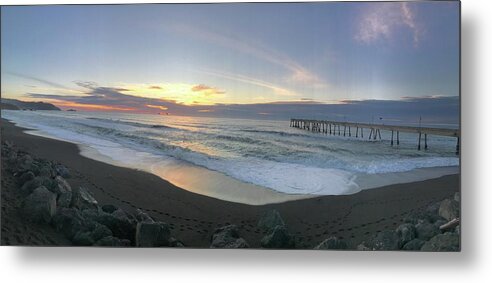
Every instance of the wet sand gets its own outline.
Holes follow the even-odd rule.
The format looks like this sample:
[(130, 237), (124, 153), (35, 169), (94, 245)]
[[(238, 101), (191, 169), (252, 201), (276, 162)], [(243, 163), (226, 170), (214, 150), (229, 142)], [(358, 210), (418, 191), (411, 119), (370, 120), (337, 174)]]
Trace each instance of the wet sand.
[[(156, 219), (170, 224), (174, 236), (189, 247), (208, 247), (213, 229), (228, 224), (235, 224), (239, 227), (240, 235), (247, 240), (251, 247), (258, 247), (264, 232), (256, 227), (258, 220), (265, 211), (274, 208), (280, 212), (285, 221), (290, 232), (299, 237), (307, 247), (312, 247), (331, 235), (347, 240), (352, 248), (375, 232), (396, 227), (401, 223), (404, 216), (412, 212), (424, 209), (427, 205), (451, 196), (459, 190), (459, 175), (455, 174), (418, 182), (392, 185), (363, 191), (352, 195), (327, 196), (256, 206), (224, 201), (183, 190), (156, 176), (142, 171), (111, 165), (82, 156), (77, 145), (65, 142), (27, 134), (20, 128), (2, 118), (2, 140), (12, 141), (18, 148), (38, 157), (61, 163), (69, 168), (73, 176), (68, 180), (72, 186), (84, 186), (90, 189), (100, 204), (113, 204), (130, 211), (140, 208)], [(9, 188), (15, 185), (8, 182), (2, 173), (2, 212), (5, 204), (16, 205), (5, 198)], [(13, 222), (2, 221), (2, 228), (11, 228), (4, 224)]]

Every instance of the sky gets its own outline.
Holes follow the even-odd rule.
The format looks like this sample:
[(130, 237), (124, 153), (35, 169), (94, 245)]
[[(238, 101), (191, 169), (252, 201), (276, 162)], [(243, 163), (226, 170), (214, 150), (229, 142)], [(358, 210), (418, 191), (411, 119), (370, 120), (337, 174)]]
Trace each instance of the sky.
[(405, 105), (419, 101), (442, 106), (449, 101), (455, 119), (460, 114), (456, 104), (459, 93), (459, 2), (451, 1), (362, 3), (361, 2), (246, 4), (198, 4), (29, 6), (1, 7), (1, 95), (5, 98), (52, 102), (60, 107), (81, 110), (209, 115), (228, 109), (247, 109), (253, 115), (272, 114), (264, 111), (279, 111), (279, 104), (292, 110), (292, 105), (333, 107), (337, 105), (363, 105), (391, 101)]

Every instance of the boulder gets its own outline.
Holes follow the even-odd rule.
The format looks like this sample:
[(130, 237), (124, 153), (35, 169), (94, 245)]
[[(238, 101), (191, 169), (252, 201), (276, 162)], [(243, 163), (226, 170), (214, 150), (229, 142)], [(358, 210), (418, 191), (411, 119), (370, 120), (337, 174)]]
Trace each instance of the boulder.
[(92, 210), (84, 210), (84, 215), (97, 222), (109, 228), (112, 232), (115, 237), (122, 239), (127, 239), (133, 242), (135, 241), (136, 229), (136, 223), (129, 219), (128, 216), (121, 210), (119, 209), (110, 214), (102, 211)]
[(435, 236), (427, 242), (421, 247), (421, 251), (459, 251), (460, 249), (460, 242), (459, 235), (458, 235), (454, 233), (446, 232), (448, 233), (440, 234)]
[(26, 216), (31, 220), (35, 222), (42, 222), (49, 223), (56, 212), (56, 195), (52, 193), (42, 185), (33, 191), (25, 200), (23, 206), (23, 211)]
[(449, 222), (443, 219), (439, 219), (441, 220), (438, 220), (432, 224), (438, 228), (447, 223)]
[(79, 187), (74, 190), (72, 194), (73, 194), (71, 205), (73, 207), (81, 209), (98, 209), (98, 203), (97, 201), (90, 192), (89, 190), (84, 187)]
[(438, 234), (440, 234), (440, 232), (439, 228), (429, 222), (423, 221), (415, 225), (416, 232), (416, 236), (418, 239), (426, 241)]
[(416, 231), (415, 226), (409, 223), (404, 223), (397, 227), (396, 231), (399, 237), (400, 237), (400, 241), (401, 245), (404, 245), (409, 242), (416, 238)]
[(347, 249), (347, 245), (345, 241), (341, 240), (336, 237), (332, 236), (333, 237), (328, 238), (323, 241), (318, 245), (315, 247), (314, 248), (314, 249), (319, 250), (342, 250)]
[(441, 202), (439, 209), (439, 215), (449, 221), (453, 219), (458, 218), (460, 213), (460, 206), (458, 202), (454, 200), (446, 199)]
[(68, 182), (60, 176), (57, 176), (55, 179), (56, 184), (55, 191), (58, 197), (57, 199), (57, 203), (59, 207), (68, 207), (71, 205), (72, 201), (72, 189)]
[(18, 156), (16, 160), (16, 164), (14, 170), (16, 172), (22, 172), (31, 170), (31, 166), (32, 166), (34, 160), (33, 159), (30, 155), (26, 154), (25, 154), (21, 156)]
[(173, 237), (172, 237), (170, 238), (169, 239), (169, 246), (172, 247), (185, 247), (183, 243), (182, 242), (178, 240)]
[(228, 225), (216, 229), (212, 235), (212, 239), (211, 248), (248, 248), (249, 246), (246, 241), (242, 238), (240, 236), (236, 225)]
[(97, 223), (91, 219), (84, 217), (80, 211), (76, 209), (72, 208), (62, 208), (64, 207), (58, 209), (56, 214), (53, 218), (52, 222), (54, 227), (57, 231), (61, 232), (68, 238), (72, 240), (77, 233), (93, 231), (96, 227)]
[(91, 233), (91, 237), (95, 240), (93, 241), (97, 241), (108, 236), (112, 236), (112, 234), (111, 230), (107, 227), (101, 224), (97, 223), (95, 228), (94, 229)]
[(454, 198), (453, 196), (454, 201), (458, 202), (459, 203), (461, 198), (460, 195), (460, 194), (461, 193), (457, 192), (454, 194)]
[(420, 250), (423, 245), (424, 245), (425, 241), (418, 239), (414, 239), (406, 243), (402, 248), (402, 250), (407, 250), (411, 251)]
[(9, 165), (7, 169), (11, 172), (16, 172), (16, 165), (18, 157), (19, 157), (16, 151), (12, 149), (8, 149), (2, 156), (3, 156), (6, 158)]
[(67, 179), (71, 177), (70, 172), (64, 165), (58, 164), (54, 166), (55, 173), (60, 176)]
[(361, 251), (371, 251), (372, 249), (366, 246), (366, 242), (362, 242), (364, 243), (359, 243), (361, 244), (357, 245), (356, 250)]
[(106, 237), (112, 236), (112, 232), (106, 226), (96, 223), (95, 224), (94, 229), (91, 231), (80, 231), (76, 233), (72, 240), (72, 243), (77, 246), (90, 246), (94, 245), (97, 241)]
[(117, 207), (111, 204), (106, 204), (102, 206), (101, 207), (102, 211), (106, 212), (107, 213), (112, 213), (118, 209)]
[(49, 178), (45, 177), (38, 176), (31, 180), (24, 183), (21, 188), (21, 192), (26, 195), (30, 194), (37, 188), (41, 186), (43, 186), (49, 190), (52, 191), (53, 185), (53, 180)]
[(288, 232), (285, 226), (281, 226), (279, 225), (274, 228), (269, 234), (262, 238), (261, 242), (261, 246), (265, 248), (283, 249), (292, 248), (294, 247), (294, 242), (291, 236)]
[(136, 227), (136, 246), (141, 247), (155, 247), (170, 246), (170, 229), (168, 224), (161, 222), (139, 222)]
[(137, 221), (140, 222), (153, 223), (154, 221), (148, 214), (139, 209), (137, 209), (135, 215)]
[(92, 237), (91, 232), (87, 231), (83, 232), (80, 231), (76, 233), (72, 240), (72, 244), (76, 246), (92, 246), (95, 242), (93, 238)]
[(383, 231), (378, 233), (369, 240), (366, 245), (367, 246), (372, 250), (398, 250), (401, 246), (400, 238), (397, 232), (393, 231)]
[(34, 173), (30, 171), (27, 171), (20, 175), (19, 179), (18, 180), (20, 185), (22, 185), (29, 181), (33, 180), (35, 177)]
[(94, 246), (105, 246), (122, 247), (126, 247), (131, 245), (131, 243), (129, 240), (125, 239), (120, 239), (116, 237), (112, 236), (108, 236), (98, 240), (95, 244), (94, 242)]
[(268, 231), (272, 231), (275, 227), (280, 226), (285, 226), (285, 224), (280, 214), (277, 210), (273, 209), (274, 210), (267, 211), (260, 219), (258, 223), (258, 227), (262, 229), (264, 229)]
[(38, 175), (42, 177), (53, 178), (55, 175), (55, 173), (53, 169), (49, 166), (46, 165), (39, 168), (39, 170)]

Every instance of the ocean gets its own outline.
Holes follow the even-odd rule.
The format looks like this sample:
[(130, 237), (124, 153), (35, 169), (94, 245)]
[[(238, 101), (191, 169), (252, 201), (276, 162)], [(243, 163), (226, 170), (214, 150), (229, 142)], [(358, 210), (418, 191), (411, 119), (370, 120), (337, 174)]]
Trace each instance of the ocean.
[[(40, 111), (18, 111), (2, 110), (2, 117), (12, 121), (20, 126), (34, 129), (32, 133), (75, 143), (80, 146), (82, 154), (88, 157), (117, 165), (148, 171), (190, 191), (226, 200), (252, 204), (261, 204), (289, 200), (296, 196), (301, 198), (319, 195), (331, 195), (350, 194), (366, 189), (397, 183), (416, 181), (458, 172), (459, 158), (455, 154), (456, 138), (428, 136), (429, 149), (417, 151), (417, 134), (400, 133), (400, 145), (391, 147), (389, 139), (392, 133), (381, 131), (382, 141), (369, 141), (367, 128), (364, 133), (364, 139), (358, 138), (326, 135), (289, 127), (289, 121), (256, 120), (221, 118), (185, 117), (119, 113)], [(266, 194), (250, 193), (262, 189)]]

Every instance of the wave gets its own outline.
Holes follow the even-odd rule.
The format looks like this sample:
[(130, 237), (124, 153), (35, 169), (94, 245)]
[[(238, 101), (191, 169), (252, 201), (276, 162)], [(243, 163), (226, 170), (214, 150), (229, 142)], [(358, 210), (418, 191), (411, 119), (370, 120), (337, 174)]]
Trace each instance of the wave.
[(104, 122), (109, 123), (113, 123), (127, 125), (135, 127), (146, 128), (151, 128), (166, 129), (177, 130), (177, 128), (171, 127), (166, 125), (156, 124), (148, 124), (136, 122), (127, 121), (118, 119), (105, 118), (91, 117), (86, 118), (86, 119)]

